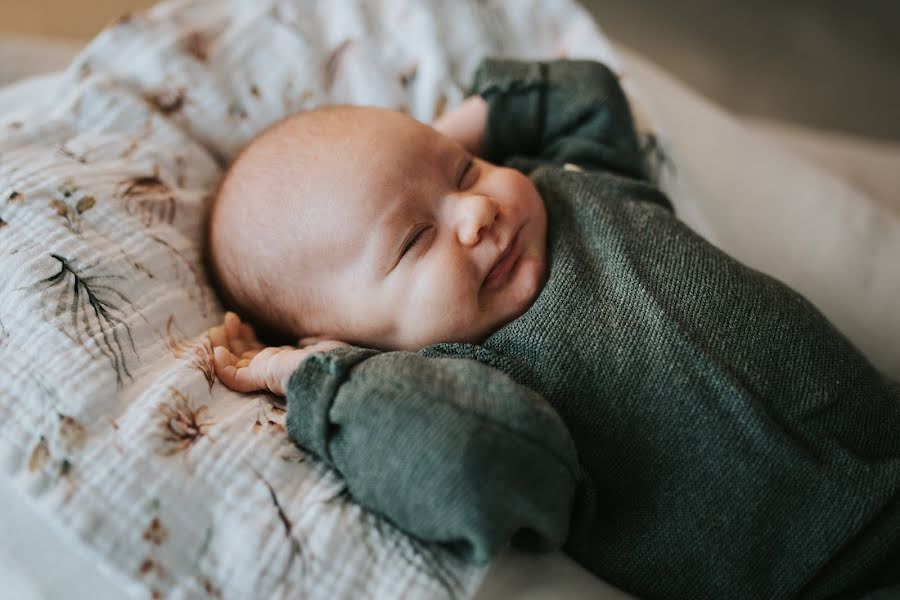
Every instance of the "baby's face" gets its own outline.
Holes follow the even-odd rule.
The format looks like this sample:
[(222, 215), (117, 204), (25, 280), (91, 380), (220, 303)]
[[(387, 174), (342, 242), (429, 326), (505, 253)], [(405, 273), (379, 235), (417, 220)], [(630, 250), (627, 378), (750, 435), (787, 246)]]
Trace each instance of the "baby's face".
[[(300, 298), (303, 286), (312, 286), (324, 301), (314, 335), (373, 348), (416, 350), (436, 342), (477, 342), (526, 311), (546, 282), (546, 212), (542, 199), (529, 178), (516, 170), (500, 167), (471, 156), (461, 145), (419, 122), (396, 112), (364, 108), (372, 114), (315, 156), (316, 178), (325, 183), (317, 184), (319, 209), (301, 208), (303, 234), (297, 242), (316, 249), (318, 260), (302, 259), (302, 277), (291, 279)], [(287, 250), (287, 262), (300, 253)]]

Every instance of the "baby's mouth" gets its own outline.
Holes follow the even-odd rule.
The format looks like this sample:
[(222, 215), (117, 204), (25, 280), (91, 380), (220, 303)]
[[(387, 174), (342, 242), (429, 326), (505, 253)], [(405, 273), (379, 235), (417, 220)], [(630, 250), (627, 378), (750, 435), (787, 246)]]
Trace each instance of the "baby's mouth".
[(515, 234), (505, 250), (501, 253), (494, 265), (487, 274), (483, 282), (483, 287), (491, 287), (496, 283), (501, 283), (506, 279), (513, 269), (521, 254), (519, 239), (522, 227), (520, 227)]

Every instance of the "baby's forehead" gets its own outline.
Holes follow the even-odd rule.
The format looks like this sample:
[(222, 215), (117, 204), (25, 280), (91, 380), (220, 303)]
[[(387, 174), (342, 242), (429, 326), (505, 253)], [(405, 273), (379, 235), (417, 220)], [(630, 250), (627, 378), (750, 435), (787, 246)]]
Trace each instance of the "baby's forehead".
[(316, 179), (316, 174), (345, 180), (358, 181), (369, 175), (381, 180), (398, 174), (413, 179), (422, 168), (451, 156), (454, 143), (431, 128), (402, 113), (369, 107), (348, 107), (346, 111), (327, 112), (323, 115), (301, 115), (259, 139), (260, 150), (253, 152), (257, 168), (266, 170), (268, 160), (282, 163), (277, 170), (283, 179)]
[(366, 167), (385, 187), (409, 189), (419, 183), (434, 183), (436, 178), (442, 180), (446, 178), (447, 173), (464, 160), (465, 153), (458, 144), (438, 134), (429, 128), (421, 127), (397, 132), (396, 138), (390, 140), (382, 139), (374, 146), (372, 159), (366, 161)]
[(243, 159), (242, 175), (247, 176), (254, 195), (266, 197), (265, 217), (300, 226), (312, 238), (333, 236), (330, 225), (338, 224), (344, 227), (376, 227), (379, 223), (390, 224), (384, 213), (405, 196), (427, 193), (427, 187), (445, 179), (463, 153), (458, 146), (429, 127), (401, 114), (381, 109), (350, 110), (348, 119), (339, 119), (340, 111), (323, 119), (289, 121), (257, 140), (258, 147), (248, 149)]

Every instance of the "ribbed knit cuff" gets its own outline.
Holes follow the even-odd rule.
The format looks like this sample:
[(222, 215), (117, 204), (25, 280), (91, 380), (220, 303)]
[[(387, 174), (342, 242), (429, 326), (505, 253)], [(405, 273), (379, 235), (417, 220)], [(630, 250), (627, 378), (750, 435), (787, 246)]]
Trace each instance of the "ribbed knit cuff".
[(311, 451), (329, 464), (333, 466), (328, 446), (329, 411), (340, 387), (353, 367), (362, 361), (378, 353), (378, 351), (350, 346), (344, 346), (327, 351), (313, 354), (306, 358), (289, 377), (286, 389), (287, 404), (286, 427), (289, 435), (295, 443)]
[(537, 154), (541, 146), (543, 125), (543, 107), (546, 65), (540, 63), (489, 59), (482, 62), (476, 72), (471, 93), (479, 95), (487, 101), (489, 107), (482, 148), (484, 159), (500, 164), (513, 154), (531, 156)]

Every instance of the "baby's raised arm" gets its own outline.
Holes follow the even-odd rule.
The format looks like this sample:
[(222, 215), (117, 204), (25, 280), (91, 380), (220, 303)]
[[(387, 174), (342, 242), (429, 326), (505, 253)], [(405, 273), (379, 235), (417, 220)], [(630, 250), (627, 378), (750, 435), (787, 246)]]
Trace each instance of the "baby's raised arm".
[(546, 62), (489, 59), (482, 62), (477, 70), (469, 98), (435, 122), (435, 129), (461, 142), (466, 148), (489, 161), (500, 164), (515, 156), (518, 167), (572, 163), (584, 168), (611, 171), (637, 178), (643, 178), (643, 160), (628, 101), (614, 73), (602, 63), (582, 60), (562, 60)]

